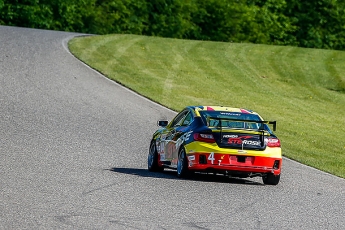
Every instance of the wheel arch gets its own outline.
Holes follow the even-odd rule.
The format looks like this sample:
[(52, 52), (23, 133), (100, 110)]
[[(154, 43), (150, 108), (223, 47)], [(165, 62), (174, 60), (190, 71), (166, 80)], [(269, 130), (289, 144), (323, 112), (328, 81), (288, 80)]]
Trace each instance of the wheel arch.
[(185, 151), (186, 156), (187, 156), (187, 152), (185, 147), (185, 143), (184, 143), (180, 145), (177, 152), (179, 154), (177, 156), (179, 157), (181, 149), (184, 149)]

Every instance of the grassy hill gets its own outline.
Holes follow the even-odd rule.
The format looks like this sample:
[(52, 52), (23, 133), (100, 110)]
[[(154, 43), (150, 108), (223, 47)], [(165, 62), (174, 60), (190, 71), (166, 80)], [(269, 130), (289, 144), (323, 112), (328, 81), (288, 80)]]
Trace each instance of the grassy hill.
[(178, 111), (187, 105), (224, 105), (251, 109), (259, 113), (267, 120), (277, 120), (277, 134), (282, 142), (283, 154), (289, 158), (336, 175), (345, 178), (345, 52), (339, 51), (277, 46), (183, 40), (131, 35), (108, 35), (102, 36), (79, 37), (70, 41), (69, 48), (78, 58), (106, 76), (147, 97), (174, 110)]

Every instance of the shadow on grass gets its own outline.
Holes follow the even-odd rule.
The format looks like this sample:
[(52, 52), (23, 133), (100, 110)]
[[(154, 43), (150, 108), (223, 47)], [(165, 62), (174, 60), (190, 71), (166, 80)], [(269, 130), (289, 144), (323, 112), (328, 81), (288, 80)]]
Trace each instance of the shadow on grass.
[(255, 181), (251, 181), (250, 178), (235, 178), (229, 177), (219, 174), (215, 175), (211, 173), (207, 174), (208, 173), (194, 173), (187, 178), (181, 179), (177, 177), (176, 172), (176, 171), (168, 169), (166, 169), (162, 172), (151, 172), (146, 169), (132, 168), (119, 168), (115, 167), (108, 169), (108, 170), (113, 172), (130, 175), (134, 175), (142, 177), (160, 178), (165, 179), (182, 180), (186, 180), (206, 182), (228, 183), (235, 184), (239, 184), (260, 185), (264, 185), (261, 183), (259, 183)]

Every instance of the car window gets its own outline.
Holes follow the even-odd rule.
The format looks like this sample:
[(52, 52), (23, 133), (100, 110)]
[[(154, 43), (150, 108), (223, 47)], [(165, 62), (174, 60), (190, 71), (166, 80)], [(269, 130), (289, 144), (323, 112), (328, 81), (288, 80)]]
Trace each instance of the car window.
[(172, 123), (171, 127), (180, 126), (186, 116), (188, 112), (189, 111), (184, 111), (182, 112), (176, 116), (172, 122)]
[(193, 113), (189, 112), (188, 113), (183, 120), (182, 126), (187, 126), (192, 122), (193, 118), (192, 114)]
[[(203, 111), (199, 113), (202, 115), (203, 121), (211, 127), (220, 127), (219, 120), (217, 119), (208, 119), (211, 117), (216, 117), (222, 119), (234, 119), (233, 121), (227, 120), (221, 120), (221, 125), (222, 127), (226, 127), (238, 129), (252, 129), (256, 130), (260, 128), (261, 125), (259, 123), (251, 122), (245, 122), (245, 120), (255, 121), (259, 121), (261, 120), (259, 116), (255, 114), (247, 114), (235, 112), (231, 112), (211, 111)], [(269, 130), (268, 126), (266, 124), (264, 129)], [(240, 121), (234, 121), (236, 120), (242, 120)]]

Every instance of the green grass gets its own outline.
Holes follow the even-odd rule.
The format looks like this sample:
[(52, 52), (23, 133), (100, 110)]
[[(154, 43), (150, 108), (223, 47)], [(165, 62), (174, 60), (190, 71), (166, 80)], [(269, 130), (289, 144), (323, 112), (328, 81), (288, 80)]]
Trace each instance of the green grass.
[(133, 35), (106, 35), (102, 36), (79, 37), (70, 41), (69, 48), (78, 58), (111, 79), (165, 106), (177, 111), (188, 105), (223, 105), (251, 109), (259, 113), (267, 120), (277, 120), (277, 129), (276, 133), (282, 141), (283, 154), (287, 157), (338, 176), (345, 178), (345, 52), (339, 51), (263, 45), (226, 43), (171, 39)]

